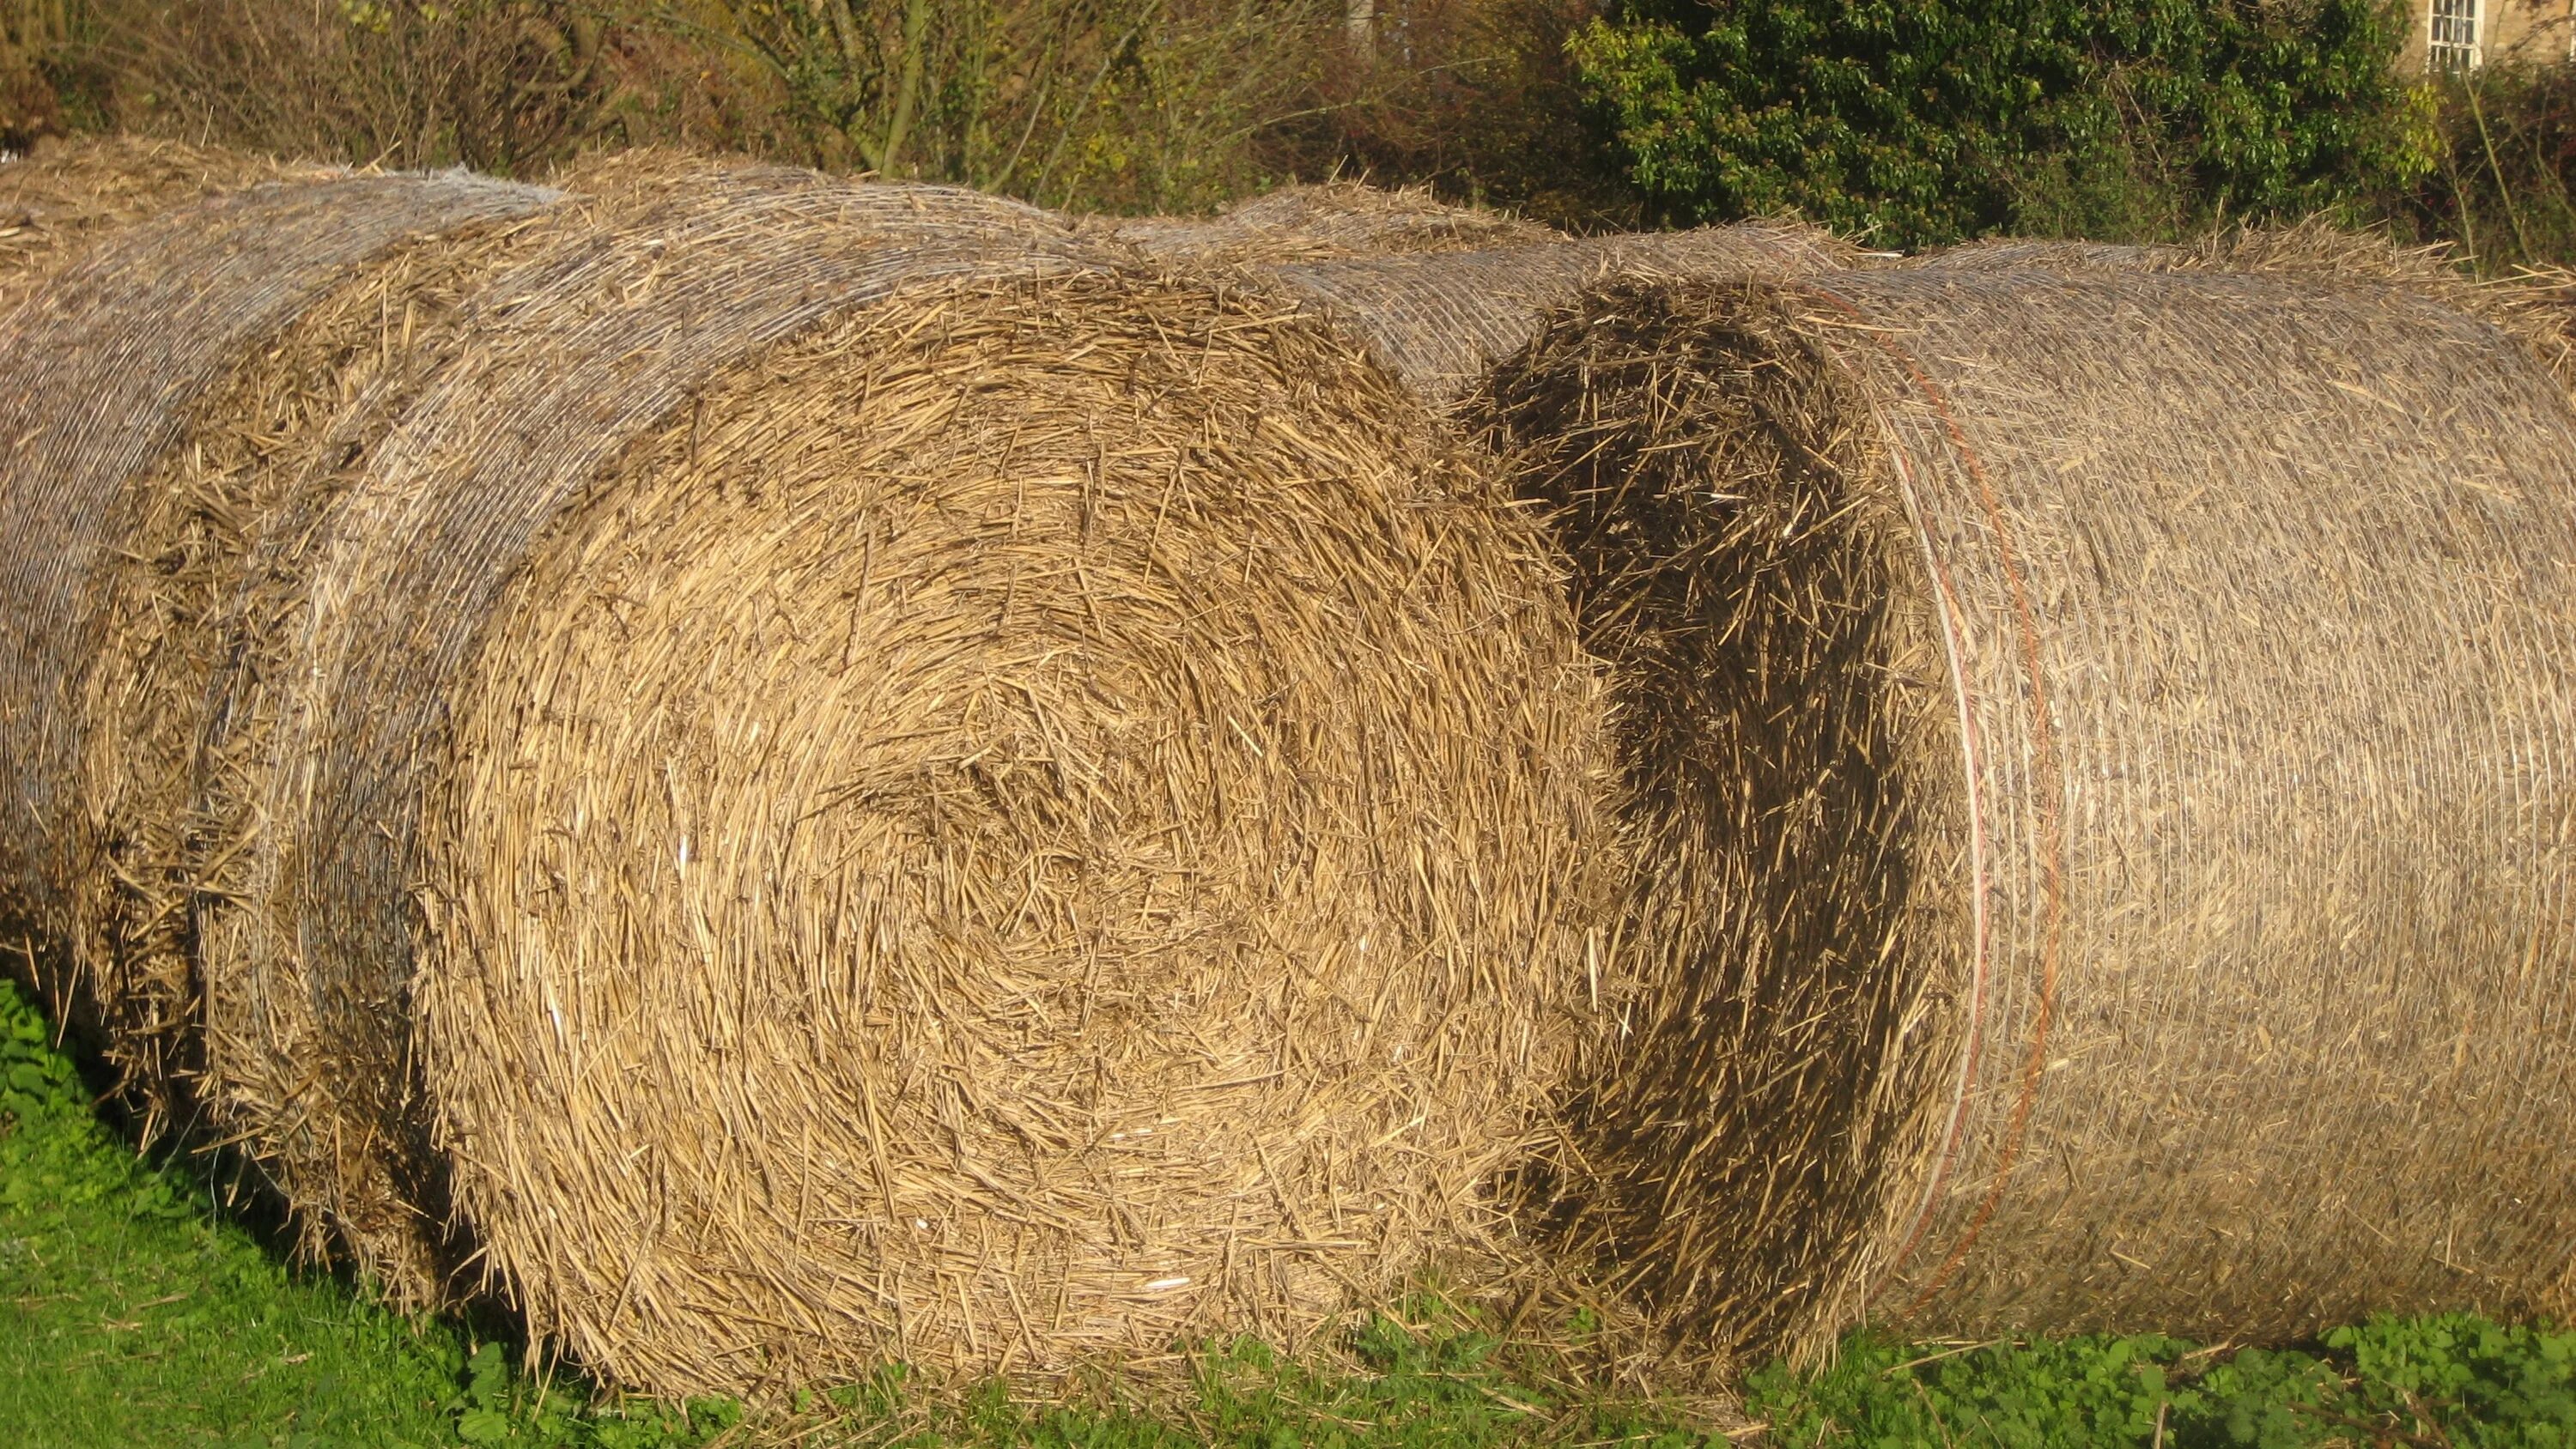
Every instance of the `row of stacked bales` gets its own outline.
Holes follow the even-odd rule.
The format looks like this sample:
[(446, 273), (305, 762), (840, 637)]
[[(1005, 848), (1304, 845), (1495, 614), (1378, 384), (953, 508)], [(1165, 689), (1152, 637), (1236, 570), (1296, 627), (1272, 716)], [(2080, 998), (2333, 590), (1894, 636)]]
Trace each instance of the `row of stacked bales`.
[(307, 1232), (406, 1302), (436, 1305), (487, 1283), (608, 1376), (669, 1393), (859, 1375), (885, 1360), (1029, 1372), (1247, 1325), (1289, 1340), (1446, 1252), (1497, 1253), (1488, 1182), (1521, 1149), (1583, 1026), (1585, 940), (1598, 864), (1599, 697), (1531, 522), (1367, 362), (1291, 309), (1152, 274), (1043, 213), (963, 193), (645, 160), (603, 164), (547, 190), (462, 179), (330, 174), (260, 180), (110, 234), (1, 324), (12, 447), (0, 498), (11, 601), (8, 902), (49, 993), (105, 1024), (146, 1115), (246, 1156)]
[[(10, 607), (0, 627), (0, 671), (11, 683), (0, 709), (0, 887), (8, 914), (54, 948), (46, 992), (103, 1035), (118, 1066), (149, 1101), (158, 1091), (166, 1035), (148, 991), (132, 992), (118, 962), (86, 946), (100, 899), (120, 892), (151, 897), (173, 915), (186, 903), (131, 875), (141, 862), (78, 779), (96, 736), (82, 696), (112, 626), (99, 594), (119, 555), (136, 552), (132, 513), (144, 503), (132, 483), (183, 444), (210, 407), (220, 410), (239, 360), (343, 278), (418, 239), (512, 214), (542, 201), (540, 192), (476, 180), (261, 174), (265, 168), (229, 161), (153, 189), (158, 214), (126, 226), (103, 226), (96, 242), (60, 259), (12, 311), (0, 368), (0, 423), (12, 445), (0, 468), (0, 495), (8, 511), (0, 570)], [(67, 193), (100, 158), (75, 151), (43, 189)]]
[[(68, 944), (50, 979), (114, 1023), (140, 1101), (246, 1150), (316, 1234), (422, 1304), (494, 1282), (545, 1336), (622, 1381), (674, 1393), (853, 1375), (884, 1359), (1033, 1373), (1243, 1327), (1291, 1340), (1441, 1251), (1512, 1255), (1494, 1184), (1522, 1181), (1521, 1219), (1705, 1347), (1814, 1352), (1862, 1320), (1924, 1334), (2105, 1327), (2287, 1336), (2376, 1307), (2544, 1307), (2576, 1241), (2563, 902), (2568, 414), (2549, 325), (2317, 236), (2185, 253), (2022, 244), (1861, 271), (1828, 238), (1786, 226), (1574, 243), (1418, 199), (1294, 191), (1216, 221), (1079, 228), (991, 199), (643, 158), (353, 248), (277, 312), (264, 341), (194, 345), (161, 432), (91, 474), (101, 532), (60, 551), (81, 582), (45, 647), (85, 666), (66, 709), (82, 824), (22, 870), (21, 913)], [(170, 237), (93, 271), (226, 275)], [(1424, 410), (1464, 392), (1462, 447)], [(221, 204), (305, 210), (278, 184)], [(1543, 505), (1559, 556), (1500, 490)]]

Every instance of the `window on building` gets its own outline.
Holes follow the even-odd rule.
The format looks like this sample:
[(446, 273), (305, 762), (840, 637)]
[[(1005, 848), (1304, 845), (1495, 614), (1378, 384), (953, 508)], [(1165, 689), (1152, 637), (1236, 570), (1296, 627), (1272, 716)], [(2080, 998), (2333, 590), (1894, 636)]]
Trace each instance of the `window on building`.
[(2457, 72), (2475, 69), (2482, 61), (2480, 0), (2430, 0), (2428, 67), (2434, 71)]

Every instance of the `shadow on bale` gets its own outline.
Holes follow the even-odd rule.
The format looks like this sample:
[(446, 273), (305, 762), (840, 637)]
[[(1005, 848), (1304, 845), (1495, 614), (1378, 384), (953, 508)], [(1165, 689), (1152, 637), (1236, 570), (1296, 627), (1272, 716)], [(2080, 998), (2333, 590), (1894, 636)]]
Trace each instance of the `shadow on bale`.
[[(0, 461), (0, 667), (12, 681), (0, 718), (0, 901), (48, 951), (29, 957), (60, 1017), (98, 1038), (148, 1141), (191, 1107), (194, 1078), (203, 1070), (194, 969), (146, 949), (147, 939), (185, 938), (198, 901), (180, 860), (178, 814), (139, 816), (93, 768), (135, 734), (187, 737), (202, 717), (202, 691), (158, 680), (128, 689), (109, 656), (155, 670), (160, 662), (118, 594), (128, 579), (185, 572), (181, 555), (138, 552), (138, 518), (162, 506), (192, 507), (156, 491), (170, 460), (193, 440), (233, 426), (239, 380), (267, 341), (322, 296), (424, 237), (470, 230), (543, 204), (543, 191), (474, 179), (307, 172), (249, 185), (284, 169), (247, 159), (133, 143), (71, 150), (64, 174), (41, 186), (68, 238), (0, 326), (0, 429), (11, 441)], [(135, 221), (148, 204), (239, 181), (231, 192)]]

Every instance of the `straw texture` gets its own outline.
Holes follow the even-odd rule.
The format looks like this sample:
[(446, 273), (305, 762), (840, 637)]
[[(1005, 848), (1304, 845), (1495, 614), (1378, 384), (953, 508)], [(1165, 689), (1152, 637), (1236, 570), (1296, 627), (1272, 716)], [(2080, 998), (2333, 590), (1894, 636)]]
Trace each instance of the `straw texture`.
[(1788, 223), (1753, 223), (1732, 227), (1548, 241), (1486, 250), (1294, 261), (1263, 258), (1246, 264), (1263, 283), (1311, 305), (1351, 334), (1412, 389), (1434, 402), (1448, 403), (1479, 381), (1488, 368), (1529, 341), (1547, 314), (1571, 301), (1584, 286), (1612, 273), (1653, 273), (1712, 279), (1752, 275), (1789, 276), (1849, 265), (1853, 251), (1820, 229)]
[(53, 269), (65, 263), (99, 233), (169, 209), (263, 181), (319, 178), (321, 168), (296, 167), (248, 154), (133, 137), (77, 139), (46, 138), (30, 155), (0, 163), (0, 314), (5, 314)]
[(1451, 206), (1436, 200), (1427, 188), (1384, 189), (1354, 181), (1288, 186), (1241, 203), (1210, 219), (1152, 217), (1100, 219), (1089, 226), (1160, 258), (1201, 266), (1481, 250), (1556, 239), (1557, 233), (1543, 225), (1489, 211)]
[(0, 321), (0, 498), (0, 717), (0, 910), (27, 938), (41, 988), (72, 1020), (95, 1028), (103, 1005), (81, 979), (94, 963), (59, 949), (74, 934), (72, 900), (102, 864), (105, 845), (90, 800), (74, 784), (87, 733), (82, 683), (104, 643), (97, 584), (116, 558), (135, 480), (182, 443), (203, 406), (255, 346), (345, 273), (406, 238), (525, 209), (539, 193), (472, 179), (346, 176), (257, 187), (107, 233)]
[(1492, 1249), (1491, 1178), (1517, 1155), (1577, 1026), (1596, 695), (1526, 521), (1420, 442), (1425, 422), (1386, 383), (1308, 324), (1188, 287), (1091, 275), (910, 291), (723, 380), (642, 443), (545, 546), (499, 609), (476, 688), (454, 697), (461, 771), (435, 797), (436, 962), (423, 974), (424, 1050), (466, 1208), (533, 1323), (622, 1381), (678, 1393), (847, 1377), (896, 1357), (937, 1373), (1047, 1375), (1088, 1359), (1148, 1367), (1189, 1337), (1250, 1329), (1288, 1343), (1442, 1251)]
[(2260, 272), (2342, 286), (2378, 284), (2420, 296), (2484, 319), (2524, 345), (2561, 383), (2576, 389), (2576, 276), (2561, 270), (2528, 271), (2510, 278), (2478, 282), (2452, 265), (2448, 244), (2409, 248), (2380, 233), (2348, 231), (2321, 217), (2287, 227), (2238, 227), (2216, 231), (2189, 244), (2145, 245), (2056, 240), (1995, 239), (1970, 243), (1900, 263), (1907, 270), (1992, 269), (2017, 266), (2059, 271), (2191, 271)]
[(1499, 373), (1474, 413), (1518, 450), (1529, 492), (1558, 506), (1589, 643), (1614, 664), (1640, 874), (1625, 929), (1650, 952), (1627, 1046), (1597, 1065), (1560, 1163), (1554, 1225), (1685, 1328), (1736, 1351), (1819, 1353), (1864, 1318), (1920, 1336), (2102, 1328), (2277, 1339), (2381, 1309), (2527, 1311), (2567, 1274), (2576, 1235), (2576, 994), (2567, 909), (2576, 416), (2528, 351), (2484, 321), (2386, 281), (2209, 270), (2050, 269), (2011, 255), (1773, 285), (1612, 287), (1588, 295)]
[[(532, 207), (400, 242), (353, 268), (256, 347), (198, 409), (184, 441), (123, 490), (107, 531), (114, 540), (83, 609), (100, 623), (101, 652), (85, 665), (81, 791), (99, 853), (71, 900), (71, 948), (104, 1014), (104, 1049), (147, 1142), (173, 1123), (240, 1145), (254, 1169), (267, 1160), (268, 1122), (227, 1110), (223, 1093), (203, 1094), (208, 1042), (196, 951), (200, 927), (237, 907), (236, 899), (203, 888), (221, 879), (242, 838), (237, 822), (208, 802), (237, 796), (224, 761), (202, 757), (217, 672), (260, 635), (243, 625), (292, 596), (293, 584), (254, 562), (276, 563), (274, 538), (301, 536), (327, 506), (332, 469), (319, 465), (343, 418), (370, 413), (419, 377), (480, 277), (592, 214), (550, 216), (531, 192)], [(326, 1221), (299, 1214), (300, 1245), (317, 1258), (330, 1256)]]
[[(436, 1304), (455, 1296), (465, 1245), (449, 1232), (444, 1163), (430, 1147), (409, 1023), (418, 784), (441, 766), (439, 700), (393, 693), (404, 669), (435, 674), (476, 630), (475, 591), (496, 589), (516, 543), (695, 374), (837, 306), (853, 305), (924, 255), (886, 237), (909, 228), (926, 234), (932, 266), (958, 250), (953, 231), (1066, 236), (1066, 228), (1023, 206), (934, 189), (833, 187), (804, 172), (712, 166), (650, 153), (600, 164), (565, 180), (579, 195), (490, 247), (430, 268), (460, 289), (455, 299), (379, 332), (396, 357), (331, 385), (346, 404), (305, 410), (243, 477), (268, 497), (222, 618), (193, 783), (187, 875), (199, 903), (190, 932), (206, 1002), (202, 1098), (220, 1136), (239, 1145), (294, 1211), (309, 1244), (336, 1249), (402, 1304)], [(439, 424), (445, 410), (488, 403), (468, 444), (472, 464), (443, 475), (423, 452), (458, 446)], [(446, 515), (435, 538), (378, 539), (402, 508)], [(841, 242), (836, 266), (778, 240), (807, 228)], [(443, 562), (455, 597), (389, 594)], [(326, 373), (351, 355), (331, 342), (317, 332)], [(576, 389), (532, 401), (541, 373)], [(492, 375), (506, 361), (524, 379), (510, 396)], [(413, 640), (400, 660), (381, 652), (397, 636)]]

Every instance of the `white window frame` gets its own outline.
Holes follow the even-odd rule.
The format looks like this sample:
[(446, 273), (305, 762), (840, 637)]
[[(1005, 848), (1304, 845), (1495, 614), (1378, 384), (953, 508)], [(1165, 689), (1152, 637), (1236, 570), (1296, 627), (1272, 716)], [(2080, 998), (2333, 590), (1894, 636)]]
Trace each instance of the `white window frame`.
[(2483, 0), (2429, 0), (2427, 11), (2427, 69), (2436, 72), (2458, 73), (2477, 69), (2482, 64), (2485, 14)]

